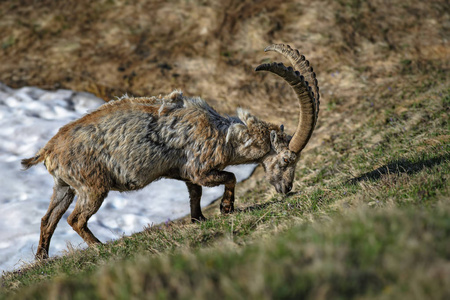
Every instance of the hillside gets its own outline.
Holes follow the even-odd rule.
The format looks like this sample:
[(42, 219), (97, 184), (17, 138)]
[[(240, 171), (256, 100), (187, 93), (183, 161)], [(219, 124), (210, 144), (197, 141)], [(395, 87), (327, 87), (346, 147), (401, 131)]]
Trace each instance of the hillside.
[(3, 274), (0, 298), (35, 299), (88, 298), (229, 298), (238, 299), (309, 298), (313, 299), (350, 298), (375, 298), (448, 299), (450, 294), (450, 201), (448, 181), (450, 174), (450, 46), (450, 8), (447, 1), (359, 1), (355, 0), (323, 1), (126, 1), (8, 1), (0, 3), (0, 81), (15, 88), (30, 84), (48, 89), (64, 88), (91, 92), (106, 100), (127, 93), (135, 96), (165, 94), (177, 88), (190, 96), (201, 96), (222, 113), (233, 114), (237, 107), (244, 107), (263, 119), (285, 125), (287, 132), (294, 132), (298, 114), (294, 93), (276, 75), (255, 73), (252, 69), (262, 62), (283, 61), (280, 56), (262, 51), (270, 43), (287, 43), (300, 50), (314, 66), (321, 90), (321, 109), (316, 129), (298, 164), (293, 192), (282, 198), (264, 179), (260, 168), (251, 179), (238, 185), (235, 214), (220, 216), (217, 202), (206, 211), (207, 222), (194, 224), (181, 220), (146, 228), (140, 233), (88, 250), (67, 249), (67, 255)]

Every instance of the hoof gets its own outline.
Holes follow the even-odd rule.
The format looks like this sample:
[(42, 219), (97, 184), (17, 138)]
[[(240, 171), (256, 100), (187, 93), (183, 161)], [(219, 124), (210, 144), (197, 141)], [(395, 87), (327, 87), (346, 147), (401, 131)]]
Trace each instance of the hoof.
[(220, 212), (223, 214), (230, 214), (234, 212), (234, 206), (235, 205), (231, 204), (224, 205), (224, 203), (221, 203), (220, 206)]
[(46, 251), (44, 250), (40, 251), (38, 251), (35, 256), (35, 260), (39, 261), (41, 260), (45, 260), (49, 258), (49, 257)]

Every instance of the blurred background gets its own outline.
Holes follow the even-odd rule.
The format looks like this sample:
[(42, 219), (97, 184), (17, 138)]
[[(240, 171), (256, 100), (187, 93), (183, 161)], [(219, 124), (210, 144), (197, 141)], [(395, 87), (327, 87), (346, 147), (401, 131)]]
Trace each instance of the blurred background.
[[(351, 118), (351, 108), (360, 105), (380, 89), (382, 93), (395, 93), (398, 85), (410, 85), (436, 74), (445, 75), (449, 66), (449, 1), (382, 1), (334, 0), (316, 1), (288, 0), (243, 0), (205, 1), (201, 0), (147, 1), (110, 0), (104, 1), (42, 1), (0, 1), (0, 81), (13, 88), (30, 85), (52, 90), (61, 88), (90, 92), (106, 100), (128, 93), (136, 96), (166, 94), (177, 88), (192, 96), (201, 96), (221, 112), (232, 114), (238, 106), (248, 108), (257, 115), (270, 121), (286, 123), (288, 131), (295, 126), (297, 114), (295, 98), (286, 85), (273, 75), (254, 73), (253, 68), (262, 62), (283, 60), (276, 54), (262, 52), (270, 43), (287, 43), (298, 49), (310, 60), (316, 71), (323, 99), (319, 128), (329, 124), (330, 115), (347, 112), (346, 118)], [(375, 107), (384, 104), (376, 100)]]

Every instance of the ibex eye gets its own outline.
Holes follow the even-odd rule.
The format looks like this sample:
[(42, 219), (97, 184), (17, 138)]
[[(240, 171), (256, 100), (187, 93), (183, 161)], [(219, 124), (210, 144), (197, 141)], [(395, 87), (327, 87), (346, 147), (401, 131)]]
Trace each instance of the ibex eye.
[(289, 160), (286, 158), (283, 159), (285, 163), (289, 163)]

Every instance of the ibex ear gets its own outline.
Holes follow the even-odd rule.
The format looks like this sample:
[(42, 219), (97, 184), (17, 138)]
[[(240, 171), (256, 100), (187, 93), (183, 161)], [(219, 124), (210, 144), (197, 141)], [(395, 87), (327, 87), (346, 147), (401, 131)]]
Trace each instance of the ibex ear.
[(238, 108), (237, 111), (237, 115), (240, 120), (248, 127), (250, 128), (251, 127), (259, 122), (259, 119), (255, 116), (248, 112), (248, 111), (241, 108)]
[(273, 129), (270, 133), (270, 137), (271, 145), (274, 151), (275, 150), (278, 154), (281, 151), (280, 146), (280, 144), (277, 132), (274, 130)]

